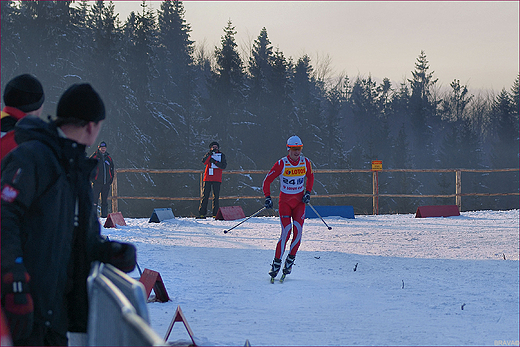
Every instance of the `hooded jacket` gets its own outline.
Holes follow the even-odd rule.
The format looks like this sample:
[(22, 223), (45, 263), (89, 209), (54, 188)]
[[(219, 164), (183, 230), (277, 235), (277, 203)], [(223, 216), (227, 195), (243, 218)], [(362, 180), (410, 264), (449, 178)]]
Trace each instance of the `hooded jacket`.
[(109, 185), (112, 183), (114, 176), (114, 166), (113, 161), (108, 152), (102, 153), (99, 149), (89, 157), (92, 159), (95, 159), (98, 163), (94, 173), (93, 179), (92, 180), (94, 184), (103, 185)]
[(97, 162), (85, 156), (85, 146), (59, 136), (55, 123), (48, 123), (36, 117), (26, 116), (16, 124), (15, 137), (18, 146), (3, 159), (1, 165), (1, 274), (11, 271), (16, 258), (23, 257), (23, 264), (31, 277), (29, 287), (34, 303), (34, 325), (43, 325), (64, 334), (68, 331), (77, 332), (86, 332), (88, 311), (86, 280), (90, 270), (90, 263), (95, 260), (102, 260), (105, 242), (100, 235), (100, 225), (93, 209), (93, 199), (89, 178)]

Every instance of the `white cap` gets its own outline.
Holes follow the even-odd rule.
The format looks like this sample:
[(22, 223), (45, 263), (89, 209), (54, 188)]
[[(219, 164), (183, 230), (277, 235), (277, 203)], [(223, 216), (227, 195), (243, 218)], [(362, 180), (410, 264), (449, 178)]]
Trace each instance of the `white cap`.
[(303, 146), (303, 144), (301, 140), (298, 136), (295, 135), (288, 138), (287, 143), (287, 147), (288, 149), (292, 147), (298, 147)]

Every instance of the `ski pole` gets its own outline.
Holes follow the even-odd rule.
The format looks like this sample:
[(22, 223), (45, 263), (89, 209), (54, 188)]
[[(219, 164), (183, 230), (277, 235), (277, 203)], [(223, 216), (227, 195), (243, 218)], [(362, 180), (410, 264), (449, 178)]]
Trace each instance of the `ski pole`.
[(229, 229), (225, 230), (224, 229), (224, 233), (227, 233), (233, 229), (237, 227), (251, 218), (254, 217), (267, 208), (265, 206), (259, 210), (252, 215), (242, 221), (236, 225)]
[(325, 225), (326, 226), (327, 226), (328, 230), (330, 230), (333, 228), (329, 226), (327, 224), (321, 216), (317, 211), (310, 203), (311, 202), (307, 203), (312, 209), (316, 214), (322, 221)]

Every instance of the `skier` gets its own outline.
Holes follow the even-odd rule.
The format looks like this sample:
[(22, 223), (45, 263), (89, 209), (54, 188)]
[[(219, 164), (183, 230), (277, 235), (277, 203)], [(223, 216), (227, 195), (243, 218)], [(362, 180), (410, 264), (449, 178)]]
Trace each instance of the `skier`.
[(301, 139), (297, 136), (291, 136), (287, 141), (287, 149), (290, 153), (276, 162), (266, 176), (263, 182), (263, 190), (265, 198), (265, 207), (269, 209), (273, 208), (273, 203), (270, 194), (270, 186), (276, 177), (280, 176), (279, 212), (281, 224), (281, 235), (276, 247), (275, 255), (269, 275), (271, 276), (271, 282), (273, 282), (281, 267), (282, 259), (288, 239), (292, 230), (292, 239), (288, 256), (286, 258), (281, 281), (291, 272), (295, 257), (301, 242), (301, 237), (305, 216), (305, 206), (310, 200), (310, 195), (314, 182), (314, 176), (309, 159), (301, 155), (303, 145)]

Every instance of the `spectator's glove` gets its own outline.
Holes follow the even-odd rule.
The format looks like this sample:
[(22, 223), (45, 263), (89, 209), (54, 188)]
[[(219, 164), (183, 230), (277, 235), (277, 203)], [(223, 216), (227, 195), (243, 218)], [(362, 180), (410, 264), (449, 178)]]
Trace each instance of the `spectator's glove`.
[(28, 338), (32, 332), (33, 326), (34, 309), (32, 296), (31, 298), (28, 282), (30, 281), (30, 277), (22, 263), (15, 263), (10, 272), (4, 273), (2, 277), (2, 293), (1, 302), (11, 333), (12, 340), (18, 340)]
[(273, 203), (272, 200), (270, 196), (267, 196), (265, 200), (265, 205), (264, 203), (265, 208), (270, 209), (274, 208), (273, 207)]
[(302, 202), (306, 204), (310, 202), (310, 192), (308, 191), (306, 191), (302, 198)]
[(134, 270), (136, 263), (136, 248), (131, 244), (127, 243), (123, 243), (112, 241), (102, 243), (101, 248), (100, 261), (111, 264), (122, 271), (126, 273), (132, 272)]

